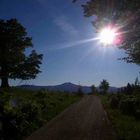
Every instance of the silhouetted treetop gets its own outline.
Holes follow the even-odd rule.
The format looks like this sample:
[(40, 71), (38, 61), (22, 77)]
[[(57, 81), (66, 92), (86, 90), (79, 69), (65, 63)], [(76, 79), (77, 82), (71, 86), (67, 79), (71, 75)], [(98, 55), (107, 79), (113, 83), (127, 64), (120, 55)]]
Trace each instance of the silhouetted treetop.
[(42, 54), (37, 54), (35, 50), (33, 50), (29, 56), (26, 55), (25, 50), (26, 48), (33, 47), (32, 41), (32, 37), (28, 37), (26, 30), (16, 19), (11, 19), (9, 20), (0, 20), (0, 72), (1, 86), (4, 87), (8, 87), (8, 78), (15, 79), (24, 79), (22, 80), (34, 79), (36, 76), (40, 71), (39, 70), (42, 58)]
[[(95, 17), (96, 15), (96, 21), (94, 17), (93, 25), (96, 29), (97, 31), (103, 27), (107, 26), (109, 24), (119, 28), (119, 32), (122, 34), (121, 39), (121, 43), (119, 44), (120, 48), (124, 49), (127, 55), (127, 57), (125, 57), (122, 59), (129, 63), (135, 63), (138, 65), (140, 65), (140, 20), (140, 0), (95, 0), (88, 0), (81, 6), (83, 7), (84, 15), (84, 16), (89, 17), (94, 15)], [(79, 0), (75, 0), (73, 2), (77, 1)]]
[(104, 94), (107, 93), (107, 92), (109, 88), (109, 82), (108, 81), (103, 79), (100, 84), (99, 87)]

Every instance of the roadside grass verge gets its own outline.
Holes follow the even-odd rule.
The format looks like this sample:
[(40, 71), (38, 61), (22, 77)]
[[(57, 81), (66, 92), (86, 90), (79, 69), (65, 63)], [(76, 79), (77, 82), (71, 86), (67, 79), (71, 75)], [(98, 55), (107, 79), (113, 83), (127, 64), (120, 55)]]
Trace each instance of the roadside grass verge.
[[(64, 92), (59, 92), (55, 91), (55, 92), (45, 90), (35, 91), (20, 89), (11, 88), (9, 89), (0, 89), (0, 106), (3, 110), (2, 114), (3, 114), (2, 118), (8, 118), (7, 122), (11, 125), (12, 125), (13, 131), (14, 129), (16, 133), (13, 135), (13, 133), (9, 131), (7, 126), (5, 127), (7, 127), (3, 132), (7, 134), (14, 139), (21, 140), (22, 140), (29, 136), (33, 132), (38, 129), (49, 121), (73, 103), (79, 100), (80, 100), (81, 97), (75, 94), (68, 93)], [(15, 123), (10, 123), (13, 122)], [(0, 138), (1, 140), (1, 135)]]
[(122, 114), (120, 110), (118, 109), (113, 109), (110, 107), (110, 103), (109, 96), (107, 95), (99, 95), (100, 98), (104, 107), (107, 112), (109, 118), (112, 123), (113, 126), (116, 131), (118, 138), (118, 140), (140, 140), (140, 121), (136, 120), (133, 116), (130, 116)]
[(48, 93), (47, 96), (46, 100), (47, 106), (47, 112), (49, 113), (46, 113), (46, 120), (48, 121), (55, 117), (57, 115), (64, 110), (73, 103), (81, 99), (80, 98), (80, 97), (76, 95), (72, 94), (64, 93)]
[(80, 100), (81, 97), (75, 94), (64, 92), (55, 91), (41, 90), (36, 91), (32, 90), (28, 90), (15, 88), (10, 88), (12, 89), (7, 89), (1, 90), (7, 93), (12, 97), (10, 98), (20, 98), (24, 100), (30, 100), (35, 101), (40, 104), (44, 104), (46, 107), (46, 112), (43, 113), (44, 116), (47, 121), (51, 119), (61, 112), (70, 105), (75, 102), (79, 100)]

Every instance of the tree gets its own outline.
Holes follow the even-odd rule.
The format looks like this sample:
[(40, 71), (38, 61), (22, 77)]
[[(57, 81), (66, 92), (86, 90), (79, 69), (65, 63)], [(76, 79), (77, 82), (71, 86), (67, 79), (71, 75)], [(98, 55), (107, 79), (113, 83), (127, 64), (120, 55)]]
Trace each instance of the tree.
[(80, 84), (78, 87), (77, 93), (80, 97), (81, 96), (83, 95), (82, 86)]
[(42, 58), (42, 54), (37, 54), (35, 50), (33, 50), (29, 56), (26, 55), (25, 50), (25, 49), (33, 46), (32, 43), (32, 38), (28, 37), (27, 34), (26, 29), (15, 19), (11, 19), (9, 20), (0, 20), (0, 71), (1, 87), (9, 87), (8, 81), (9, 77), (11, 79), (20, 79), (25, 80), (32, 79), (36, 78), (36, 75), (40, 72), (39, 70)]
[(102, 91), (105, 95), (106, 94), (108, 90), (109, 86), (109, 83), (105, 80), (103, 80), (103, 82), (102, 80), (99, 86), (99, 87)]
[(130, 95), (131, 94), (133, 93), (134, 89), (134, 85), (132, 85), (129, 83), (128, 83), (125, 89), (125, 93)]
[[(96, 21), (94, 17), (93, 25), (96, 29), (97, 32), (103, 27), (110, 24), (116, 26), (122, 34), (120, 34), (121, 39), (121, 43), (119, 45), (120, 48), (124, 49), (127, 55), (127, 57), (121, 58), (124, 60), (129, 63), (134, 63), (138, 65), (140, 65), (140, 31), (140, 1), (138, 0), (93, 0), (87, 0), (87, 2), (86, 3), (82, 5), (84, 13), (84, 16), (89, 17), (94, 15), (95, 17), (96, 15)], [(78, 0), (73, 0), (73, 2), (77, 1)]]
[(134, 85), (137, 86), (139, 86), (140, 84), (138, 77), (136, 77)]
[(95, 85), (92, 85), (91, 88), (92, 93), (95, 93), (96, 89)]

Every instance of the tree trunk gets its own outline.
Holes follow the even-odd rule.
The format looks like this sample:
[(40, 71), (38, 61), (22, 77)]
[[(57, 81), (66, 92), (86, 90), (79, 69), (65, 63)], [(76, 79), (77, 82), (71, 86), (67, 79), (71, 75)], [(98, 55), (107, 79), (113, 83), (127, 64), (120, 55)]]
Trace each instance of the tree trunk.
[(5, 88), (8, 87), (9, 87), (8, 81), (8, 77), (3, 77), (1, 80), (1, 87)]
[(5, 88), (8, 87), (9, 87), (8, 80), (8, 72), (7, 65), (3, 62), (1, 66), (1, 87)]

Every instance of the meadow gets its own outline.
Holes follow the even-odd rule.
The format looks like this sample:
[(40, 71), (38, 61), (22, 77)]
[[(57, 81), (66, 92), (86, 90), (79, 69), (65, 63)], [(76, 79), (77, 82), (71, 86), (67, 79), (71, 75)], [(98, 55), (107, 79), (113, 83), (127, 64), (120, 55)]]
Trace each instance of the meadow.
[(24, 139), (28, 136), (33, 132), (45, 124), (61, 112), (70, 105), (80, 99), (80, 96), (79, 96), (75, 94), (71, 94), (63, 92), (54, 92), (45, 90), (35, 91), (19, 89), (12, 88), (10, 89), (4, 89), (0, 91), (0, 101), (1, 113), (1, 117), (4, 118), (4, 122), (3, 120), (1, 121), (2, 125), (6, 128), (1, 129), (4, 131), (0, 131), (1, 135), (6, 139), (10, 139), (8, 138), (11, 137), (18, 140)]

